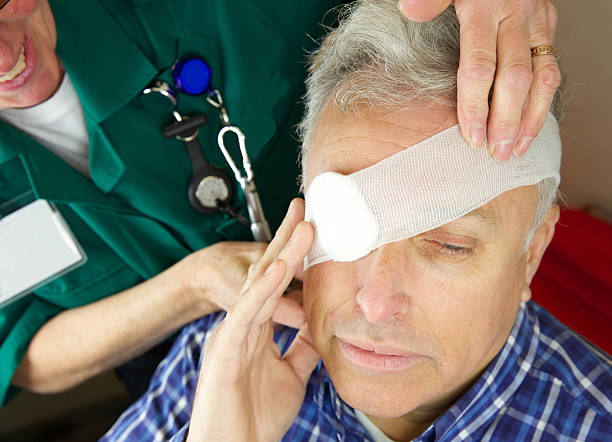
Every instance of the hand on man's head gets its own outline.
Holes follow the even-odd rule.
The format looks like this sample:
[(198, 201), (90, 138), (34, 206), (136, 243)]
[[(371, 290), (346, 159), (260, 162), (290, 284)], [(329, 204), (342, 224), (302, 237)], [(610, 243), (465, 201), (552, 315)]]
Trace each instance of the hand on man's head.
[[(552, 44), (557, 21), (556, 10), (550, 0), (433, 0), (399, 0), (399, 7), (404, 15), (413, 21), (427, 21), (436, 17), (453, 2), (461, 27), (460, 37), (461, 55), (457, 78), (457, 108), (459, 127), (466, 141), (475, 146), (483, 146), (487, 133), (489, 148), (497, 159), (506, 160), (513, 154), (523, 155), (543, 125), (555, 93), (561, 82), (561, 75), (554, 55), (547, 55), (531, 57), (530, 48)], [(490, 110), (488, 100), (492, 84), (493, 88)]]

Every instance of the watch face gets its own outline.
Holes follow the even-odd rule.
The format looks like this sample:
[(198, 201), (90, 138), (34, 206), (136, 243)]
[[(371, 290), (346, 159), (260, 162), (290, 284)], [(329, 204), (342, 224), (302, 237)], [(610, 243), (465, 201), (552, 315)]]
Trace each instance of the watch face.
[(227, 184), (222, 178), (215, 176), (207, 176), (201, 180), (196, 189), (195, 194), (197, 199), (203, 207), (210, 208), (217, 208), (217, 200), (225, 201), (229, 196), (229, 190)]

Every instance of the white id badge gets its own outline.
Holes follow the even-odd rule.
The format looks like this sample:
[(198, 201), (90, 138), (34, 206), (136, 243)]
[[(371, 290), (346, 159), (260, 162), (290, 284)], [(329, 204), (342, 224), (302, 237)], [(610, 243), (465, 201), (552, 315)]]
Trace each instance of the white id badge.
[(58, 210), (46, 200), (37, 200), (5, 216), (0, 219), (0, 308), (30, 293), (37, 288), (72, 270), (86, 262), (86, 255)]

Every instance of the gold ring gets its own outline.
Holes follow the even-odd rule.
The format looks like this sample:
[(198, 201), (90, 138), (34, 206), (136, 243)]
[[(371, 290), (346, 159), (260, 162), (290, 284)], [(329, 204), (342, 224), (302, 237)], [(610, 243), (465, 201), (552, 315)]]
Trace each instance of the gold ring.
[(545, 55), (552, 55), (557, 58), (557, 51), (554, 46), (550, 45), (539, 45), (541, 46), (537, 46), (530, 49), (532, 57), (536, 56)]

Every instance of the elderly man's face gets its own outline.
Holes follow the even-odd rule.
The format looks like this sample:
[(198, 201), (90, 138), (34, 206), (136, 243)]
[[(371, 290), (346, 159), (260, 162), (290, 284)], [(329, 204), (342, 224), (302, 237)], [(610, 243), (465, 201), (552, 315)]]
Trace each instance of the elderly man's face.
[(0, 109), (11, 107), (19, 108), (33, 106), (46, 100), (54, 93), (61, 81), (63, 71), (55, 50), (57, 37), (52, 13), (47, 0), (10, 0), (0, 11)]
[[(373, 416), (398, 417), (415, 410), (443, 410), (469, 386), (503, 346), (514, 322), (521, 298), (528, 299), (529, 255), (521, 253), (537, 205), (537, 187), (529, 186), (506, 192), (481, 208), (462, 218), (416, 237), (382, 246), (358, 261), (346, 263), (328, 261), (314, 266), (306, 271), (304, 282), (304, 304), (315, 346), (319, 352), (341, 397), (351, 405)], [(417, 111), (403, 111), (381, 116), (353, 116), (339, 113), (332, 107), (328, 107), (316, 129), (306, 161), (305, 188), (315, 176), (325, 171), (334, 171), (347, 174), (371, 165), (456, 123), (456, 111), (450, 108), (430, 107)]]

